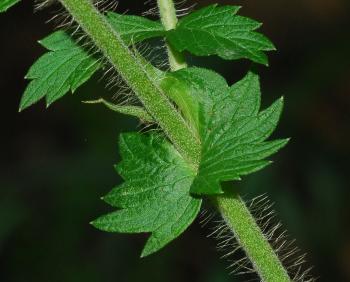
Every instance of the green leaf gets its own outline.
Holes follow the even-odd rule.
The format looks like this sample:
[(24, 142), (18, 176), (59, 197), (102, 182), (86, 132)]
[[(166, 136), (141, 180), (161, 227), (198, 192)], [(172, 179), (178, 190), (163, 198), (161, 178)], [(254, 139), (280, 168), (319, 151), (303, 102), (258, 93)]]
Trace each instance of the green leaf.
[(195, 194), (215, 194), (222, 193), (220, 184), (225, 181), (238, 180), (243, 176), (256, 171), (271, 163), (264, 159), (276, 152), (286, 144), (288, 140), (265, 141), (272, 133), (277, 125), (283, 106), (283, 99), (278, 100), (266, 110), (259, 112), (260, 104), (260, 89), (258, 75), (251, 71), (241, 81), (230, 87), (222, 77), (213, 71), (197, 68), (189, 68), (170, 74), (163, 84), (167, 84), (168, 91), (173, 88), (182, 89), (183, 98), (179, 99), (177, 94), (169, 93), (181, 110), (185, 100), (186, 105), (184, 115), (186, 119), (195, 123), (195, 128), (202, 144), (200, 165), (195, 179), (191, 187), (191, 192)]
[(0, 13), (3, 12), (5, 12), (10, 8), (21, 1), (22, 0), (0, 0)]
[(194, 176), (194, 172), (169, 142), (159, 135), (144, 135), (136, 133), (121, 134), (120, 146), (122, 161), (116, 168), (125, 181), (122, 185), (114, 189), (103, 198), (108, 204), (121, 209), (96, 219), (92, 224), (102, 230), (110, 232), (140, 233), (147, 232), (152, 232), (143, 250), (142, 257), (155, 252), (177, 237), (193, 222), (199, 211), (202, 201), (191, 196), (189, 192)]
[(26, 78), (31, 80), (22, 97), (20, 104), (20, 111), (35, 103), (45, 96), (48, 106), (66, 94), (71, 90), (73, 92), (90, 78), (100, 67), (100, 62), (82, 48), (77, 45), (69, 35), (62, 31), (57, 31), (39, 42), (50, 51), (39, 58), (29, 70)]
[(234, 6), (218, 6), (214, 4), (190, 14), (180, 20), (176, 29), (167, 33), (167, 38), (174, 48), (181, 52), (187, 50), (195, 55), (202, 56), (217, 55), (224, 59), (231, 60), (245, 58), (261, 64), (268, 65), (268, 60), (263, 51), (268, 51), (275, 50), (274, 45), (262, 34), (255, 32), (262, 24), (248, 18), (236, 15), (240, 7)]
[[(97, 59), (92, 56), (75, 42), (68, 34), (63, 31), (58, 31), (39, 42), (50, 51), (37, 60), (30, 69), (25, 78), (32, 80), (26, 89), (20, 104), (20, 111), (30, 106), (46, 96), (48, 106), (66, 94), (71, 90), (73, 92), (90, 78), (102, 66)], [(122, 37), (128, 45), (159, 35), (163, 29), (161, 24), (140, 17), (120, 15), (113, 13), (108, 13), (107, 18), (115, 29), (119, 31)], [(138, 59), (145, 67), (147, 71), (154, 80), (161, 80), (163, 73), (154, 67), (140, 55), (136, 54)]]
[(120, 35), (127, 45), (131, 45), (139, 42), (148, 39), (156, 37), (161, 37), (165, 35), (165, 31), (164, 28), (160, 22), (152, 21), (146, 18), (137, 16), (123, 15), (118, 14), (111, 12), (107, 13), (107, 18), (109, 22), (112, 26)]

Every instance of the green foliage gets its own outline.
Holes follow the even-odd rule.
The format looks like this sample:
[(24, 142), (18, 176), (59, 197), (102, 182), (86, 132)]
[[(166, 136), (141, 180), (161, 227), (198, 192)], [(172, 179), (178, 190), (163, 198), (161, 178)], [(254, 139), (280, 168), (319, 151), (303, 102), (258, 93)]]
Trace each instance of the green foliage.
[(283, 100), (279, 99), (266, 110), (259, 112), (261, 96), (258, 76), (253, 72), (249, 72), (246, 77), (231, 87), (228, 86), (224, 78), (212, 71), (198, 68), (188, 68), (169, 74), (167, 80), (163, 82), (163, 87), (167, 89), (173, 99), (183, 111), (187, 119), (195, 124), (195, 129), (201, 141), (202, 146), (200, 163), (197, 175), (191, 187), (191, 192), (197, 194), (215, 194), (222, 193), (220, 182), (235, 180), (240, 180), (240, 176), (254, 172), (266, 166), (270, 162), (264, 159), (277, 151), (286, 144), (287, 140), (265, 141), (271, 134), (277, 125), (282, 110)]
[[(127, 45), (135, 44), (151, 38), (160, 37), (166, 38), (174, 48), (180, 51), (187, 50), (196, 55), (204, 56), (211, 55), (218, 55), (225, 59), (232, 59), (247, 58), (259, 63), (267, 64), (267, 59), (263, 51), (273, 50), (274, 48), (271, 42), (261, 34), (254, 32), (261, 24), (251, 19), (236, 15), (240, 7), (232, 6), (223, 6), (211, 5), (182, 18), (175, 30), (166, 31), (159, 21), (152, 21), (144, 17), (125, 15), (109, 12), (106, 16), (107, 20)], [(101, 66), (97, 60), (81, 47), (66, 33), (62, 31), (57, 31), (39, 42), (50, 51), (42, 56), (30, 69), (26, 77), (32, 81), (27, 88), (20, 103), (20, 110), (23, 110), (46, 96), (47, 106), (71, 91), (73, 92), (93, 75)], [(156, 76), (162, 75), (157, 71)], [(151, 71), (149, 65), (147, 71)]]
[[(212, 195), (222, 193), (220, 182), (232, 180), (239, 180), (240, 176), (249, 174), (266, 166), (269, 162), (265, 158), (271, 155), (286, 144), (288, 140), (265, 141), (273, 131), (277, 124), (282, 108), (282, 99), (278, 100), (266, 110), (260, 112), (260, 93), (259, 78), (254, 72), (250, 72), (240, 81), (230, 88), (219, 74), (205, 69), (197, 68), (187, 68), (167, 75), (161, 86), (179, 107), (187, 120), (193, 124), (192, 128), (200, 139), (202, 144), (200, 164), (197, 172), (192, 169), (169, 142), (157, 135), (124, 134), (121, 138), (120, 147), (123, 161), (118, 167), (118, 171), (126, 181), (121, 187), (117, 187), (103, 199), (114, 207), (123, 209), (100, 218), (94, 222), (95, 226), (105, 231), (134, 233), (145, 232), (153, 232), (142, 254), (144, 256), (154, 252), (176, 237), (192, 222), (198, 211), (200, 203), (189, 194)], [(172, 231), (168, 231), (171, 225)]]
[(37, 60), (31, 68), (25, 78), (32, 80), (25, 91), (20, 103), (20, 111), (35, 103), (46, 96), (46, 101), (48, 106), (71, 90), (73, 92), (90, 78), (100, 67), (99, 61), (89, 55), (83, 48), (78, 46), (68, 34), (62, 31), (57, 31), (39, 42), (50, 51)]
[(0, 0), (0, 13), (3, 12), (5, 12), (10, 8), (21, 1), (22, 0)]
[(126, 44), (129, 45), (137, 43), (151, 38), (164, 36), (164, 29), (160, 22), (152, 21), (146, 18), (137, 16), (121, 15), (116, 13), (110, 12), (107, 14), (107, 18), (110, 23), (113, 27), (119, 34)]
[[(49, 52), (45, 54), (35, 62), (26, 75), (26, 79), (32, 80), (26, 89), (21, 100), (20, 107), (20, 111), (30, 106), (46, 96), (46, 100), (48, 106), (66, 94), (71, 90), (73, 92), (93, 76), (94, 72), (103, 67), (96, 58), (78, 44), (64, 31), (58, 31), (39, 41)], [(146, 39), (152, 34), (158, 34), (155, 30), (151, 32), (153, 22), (140, 17), (124, 16), (109, 12), (107, 17), (113, 26), (121, 35), (123, 40), (130, 45)], [(139, 54), (138, 59), (145, 67), (148, 73), (156, 79), (162, 77), (162, 72), (151, 65)], [(127, 114), (130, 109), (124, 106), (117, 106), (121, 112)], [(141, 114), (142, 120), (149, 120), (147, 115)], [(149, 28), (146, 28), (148, 22), (151, 23)], [(135, 27), (144, 27), (139, 29)]]
[(171, 31), (166, 35), (173, 47), (180, 51), (187, 51), (200, 56), (217, 55), (224, 59), (232, 60), (246, 58), (258, 63), (267, 65), (268, 61), (266, 56), (263, 51), (268, 51), (275, 50), (274, 46), (265, 36), (253, 31), (261, 26), (261, 24), (248, 18), (236, 15), (240, 7), (234, 6), (225, 6), (219, 7), (216, 5), (211, 5), (193, 13), (185, 17), (180, 20), (176, 30)]
[(121, 134), (120, 141), (120, 148), (122, 161), (116, 168), (125, 181), (121, 186), (115, 188), (103, 198), (106, 202), (113, 206), (122, 209), (101, 217), (93, 222), (94, 227), (111, 232), (139, 233), (144, 232), (152, 232), (141, 255), (146, 256), (158, 250), (182, 233), (192, 222), (198, 214), (202, 201), (191, 196), (189, 192), (194, 176), (194, 172), (169, 142), (159, 135), (142, 135), (137, 133)]
[(202, 56), (217, 55), (224, 59), (233, 60), (244, 58), (249, 59), (255, 62), (267, 65), (269, 61), (263, 51), (268, 51), (275, 50), (274, 45), (262, 34), (255, 32), (262, 24), (248, 18), (236, 15), (240, 8), (237, 6), (223, 6), (211, 5), (190, 14), (182, 18), (174, 30), (165, 31), (159, 21), (152, 21), (142, 17), (135, 16), (121, 15), (114, 13), (108, 13), (108, 18), (113, 27), (119, 32), (121, 36), (128, 44), (135, 43), (148, 39), (156, 37), (165, 37), (175, 50), (182, 52), (186, 50), (197, 56)]
[[(203, 197), (222, 194), (221, 184), (226, 181), (239, 180), (241, 176), (257, 171), (270, 163), (266, 159), (286, 144), (288, 140), (266, 141), (276, 127), (282, 110), (283, 100), (279, 99), (265, 110), (260, 111), (260, 88), (258, 75), (251, 70), (241, 81), (229, 87), (224, 78), (215, 72), (199, 68), (188, 68), (173, 72), (163, 72), (153, 66), (135, 50), (130, 52), (130, 46), (148, 39), (162, 37), (170, 45), (169, 52), (173, 50), (180, 52), (186, 51), (199, 56), (217, 55), (224, 59), (232, 60), (244, 58), (267, 66), (268, 61), (264, 51), (275, 50), (273, 45), (265, 36), (255, 31), (262, 25), (254, 20), (236, 15), (240, 7), (210, 5), (181, 18), (175, 29), (166, 31), (160, 22), (136, 16), (120, 15), (115, 13), (99, 14), (90, 0), (59, 0), (100, 50), (100, 55), (104, 54), (134, 92), (144, 107), (115, 105), (101, 99), (89, 102), (103, 104), (114, 111), (138, 117), (143, 121), (156, 123), (166, 135), (130, 133), (120, 135), (120, 146), (122, 161), (116, 168), (125, 182), (106, 195), (103, 200), (118, 210), (101, 217), (93, 222), (94, 226), (107, 232), (141, 233), (151, 233), (141, 256), (146, 256), (155, 252), (177, 237), (193, 222), (199, 211)], [(63, 31), (57, 31), (40, 42), (49, 52), (43, 55), (30, 69), (26, 77), (32, 80), (22, 97), (20, 111), (45, 97), (49, 105), (70, 91), (74, 91), (91, 77), (102, 66), (97, 58), (90, 54)], [(258, 229), (255, 233), (263, 241), (268, 252), (275, 255)], [(241, 241), (248, 241), (253, 238), (242, 236)], [(279, 264), (272, 260), (272, 266)], [(173, 3), (167, 0), (164, 5)], [(0, 5), (4, 3), (15, 3), (2, 1)]]

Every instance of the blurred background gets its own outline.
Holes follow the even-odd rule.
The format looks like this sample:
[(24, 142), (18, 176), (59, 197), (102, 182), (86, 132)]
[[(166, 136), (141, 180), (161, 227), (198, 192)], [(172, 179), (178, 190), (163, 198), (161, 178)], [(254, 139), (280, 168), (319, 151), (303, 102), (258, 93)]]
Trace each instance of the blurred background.
[[(229, 274), (227, 261), (219, 259), (215, 240), (205, 236), (211, 231), (197, 222), (177, 240), (158, 253), (144, 259), (138, 259), (147, 235), (127, 235), (103, 233), (92, 228), (87, 222), (110, 210), (99, 198), (121, 181), (112, 165), (119, 161), (117, 142), (119, 133), (134, 130), (138, 125), (136, 121), (106, 110), (100, 106), (83, 105), (80, 101), (101, 96), (112, 97), (118, 89), (108, 92), (97, 79), (86, 84), (75, 94), (66, 96), (47, 110), (42, 102), (18, 114), (18, 103), (27, 83), (23, 78), (30, 66), (45, 50), (35, 42), (51, 33), (53, 25), (44, 23), (53, 16), (51, 8), (32, 15), (32, 1), (24, 1), (0, 17), (0, 91), (1, 95), (0, 198), (0, 281), (8, 282), (37, 281), (103, 281), (134, 282), (139, 281), (166, 282), (224, 282), (245, 280)], [(290, 235), (307, 255), (308, 265), (315, 267), (311, 273), (321, 281), (350, 281), (350, 177), (349, 173), (350, 149), (350, 16), (350, 2), (346, 0), (247, 0), (243, 1), (215, 1), (221, 4), (243, 5), (241, 14), (265, 22), (262, 30), (276, 45), (279, 51), (270, 53), (270, 68), (260, 67), (264, 107), (283, 94), (286, 101), (285, 111), (275, 137), (292, 137), (290, 144), (273, 158), (275, 163), (263, 171), (244, 178), (238, 185), (244, 192), (247, 199), (265, 193), (275, 202), (275, 210)], [(210, 67), (221, 72), (231, 84), (242, 77), (249, 67), (249, 62), (227, 62), (215, 57), (198, 59), (188, 57), (192, 64)], [(118, 11), (139, 14), (147, 9), (140, 0), (127, 0), (119, 4)], [(198, 7), (215, 2), (201, 0)]]

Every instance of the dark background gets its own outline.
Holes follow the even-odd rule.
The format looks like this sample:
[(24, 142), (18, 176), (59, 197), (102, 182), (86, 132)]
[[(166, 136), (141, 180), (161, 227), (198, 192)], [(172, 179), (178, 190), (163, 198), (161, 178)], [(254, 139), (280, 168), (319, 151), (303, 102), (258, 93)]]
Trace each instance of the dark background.
[[(108, 111), (101, 107), (84, 105), (79, 101), (103, 95), (112, 96), (118, 89), (106, 92), (101, 81), (89, 82), (74, 95), (68, 95), (46, 111), (42, 102), (21, 113), (16, 109), (26, 84), (23, 78), (29, 67), (44, 51), (36, 42), (50, 33), (53, 24), (44, 24), (52, 15), (52, 8), (32, 15), (32, 1), (25, 1), (0, 17), (0, 91), (1, 95), (0, 200), (0, 281), (121, 281), (214, 282), (241, 281), (239, 277), (228, 275), (227, 262), (219, 259), (214, 239), (206, 238), (208, 227), (201, 228), (197, 222), (177, 240), (158, 253), (142, 260), (138, 258), (146, 237), (142, 235), (107, 234), (93, 229), (87, 222), (110, 209), (98, 199), (120, 181), (112, 166), (118, 161), (117, 140), (119, 132), (132, 130), (138, 125), (135, 121)], [(350, 187), (349, 183), (350, 139), (350, 16), (350, 2), (346, 0), (248, 0), (244, 1), (220, 1), (220, 3), (243, 5), (242, 14), (265, 22), (262, 30), (277, 46), (278, 52), (270, 53), (270, 68), (260, 67), (263, 93), (263, 102), (265, 106), (281, 95), (285, 95), (286, 107), (276, 137), (292, 137), (290, 144), (273, 158), (275, 163), (263, 171), (247, 177), (238, 185), (246, 191), (247, 199), (266, 192), (273, 202), (279, 218), (302, 250), (307, 253), (308, 265), (314, 266), (313, 274), (321, 281), (350, 281)], [(249, 66), (248, 62), (225, 62), (217, 58), (190, 59), (193, 64), (209, 66), (219, 71), (232, 83), (244, 75)], [(120, 4), (118, 11), (139, 14), (147, 8), (138, 0), (127, 0)], [(201, 6), (213, 1), (199, 1)]]

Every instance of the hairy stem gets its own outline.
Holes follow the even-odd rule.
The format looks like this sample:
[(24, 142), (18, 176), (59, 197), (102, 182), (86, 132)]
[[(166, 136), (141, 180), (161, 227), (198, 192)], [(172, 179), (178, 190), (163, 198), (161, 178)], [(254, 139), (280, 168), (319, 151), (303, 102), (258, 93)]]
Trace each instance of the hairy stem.
[[(173, 0), (157, 0), (157, 2), (162, 23), (165, 29), (166, 30), (170, 30), (175, 29), (178, 22), (177, 16), (176, 15), (176, 11)], [(184, 57), (182, 53), (178, 52), (167, 42), (167, 48), (170, 67), (172, 71), (174, 71), (187, 67), (187, 65)]]
[[(263, 281), (270, 282), (286, 282), (291, 281), (285, 269), (259, 227), (243, 200), (237, 195), (227, 192), (223, 195), (212, 197), (214, 204), (222, 216), (251, 261), (256, 271)], [(162, 22), (166, 30), (176, 28), (177, 20), (173, 0), (157, 0)], [(188, 67), (182, 54), (173, 50), (168, 44), (168, 50), (169, 62), (172, 70)], [(176, 58), (180, 58), (181, 65), (177, 65)]]
[(162, 128), (169, 138), (174, 144), (182, 155), (191, 163), (197, 165), (199, 157), (199, 142), (194, 136), (189, 126), (161, 90), (155, 81), (148, 74), (146, 69), (137, 56), (134, 55), (123, 42), (119, 34), (115, 31), (101, 14), (95, 8), (91, 0), (59, 0), (63, 5), (92, 40), (94, 44), (98, 47), (123, 78), (144, 105), (146, 109)]
[[(76, 21), (109, 60), (133, 90), (145, 107), (148, 112), (161, 127), (180, 152), (195, 167), (199, 166), (200, 148), (199, 142), (194, 136), (188, 125), (151, 77), (139, 59), (127, 47), (101, 14), (95, 8), (90, 0), (60, 0)], [(270, 282), (281, 282), (290, 281), (286, 272), (244, 203), (240, 198), (226, 193), (213, 199), (217, 207), (243, 247), (263, 281)], [(172, 0), (164, 1), (159, 0), (163, 24), (176, 24), (176, 17)], [(180, 58), (179, 54), (174, 55), (173, 50), (170, 54), (170, 60), (175, 57)], [(182, 67), (186, 66), (183, 60)], [(173, 69), (179, 67), (174, 65)]]
[(251, 261), (255, 270), (256, 270), (262, 280), (268, 282), (289, 282), (291, 281), (286, 271), (257, 224), (249, 210), (241, 198), (237, 194), (227, 192), (223, 195), (217, 196), (213, 199), (214, 204), (220, 212), (226, 223), (233, 232), (237, 240), (244, 250)]

